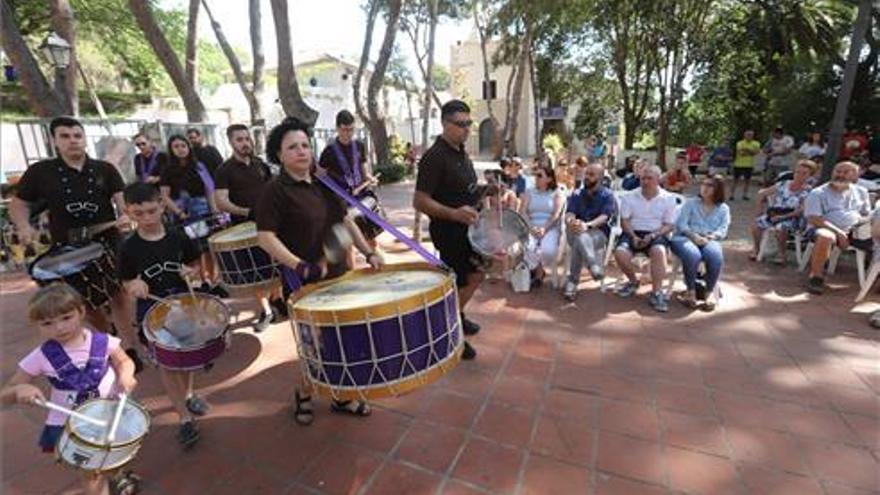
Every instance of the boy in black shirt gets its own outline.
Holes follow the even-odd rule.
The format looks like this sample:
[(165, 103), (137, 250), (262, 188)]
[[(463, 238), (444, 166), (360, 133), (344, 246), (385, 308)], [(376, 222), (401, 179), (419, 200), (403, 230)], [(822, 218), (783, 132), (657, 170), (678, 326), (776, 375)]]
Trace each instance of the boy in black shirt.
[[(141, 338), (144, 339), (142, 322), (153, 301), (148, 295), (163, 297), (189, 290), (183, 277), (190, 273), (195, 274), (199, 272), (199, 251), (193, 242), (179, 229), (166, 229), (162, 222), (164, 206), (159, 190), (153, 185), (144, 183), (135, 183), (123, 190), (127, 213), (137, 224), (137, 230), (122, 243), (119, 254), (119, 274), (127, 293), (137, 301), (136, 318)], [(202, 416), (207, 412), (208, 407), (204, 400), (193, 393), (193, 372), (168, 370), (160, 367), (160, 373), (167, 396), (180, 417), (181, 423), (177, 438), (184, 448), (190, 448), (200, 438), (192, 415)]]

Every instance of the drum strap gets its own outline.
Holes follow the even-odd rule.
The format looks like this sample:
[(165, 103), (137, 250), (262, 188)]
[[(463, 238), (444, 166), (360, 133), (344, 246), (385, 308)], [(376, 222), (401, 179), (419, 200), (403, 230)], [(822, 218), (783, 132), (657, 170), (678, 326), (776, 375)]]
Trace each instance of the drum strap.
[(443, 262), (427, 250), (418, 242), (405, 235), (375, 212), (344, 190), (334, 181), (327, 174), (323, 175), (315, 174), (315, 177), (352, 207), (354, 207), (367, 218), (393, 236), (398, 240), (421, 256), (424, 260), (433, 265), (448, 268)]
[(331, 146), (337, 159), (337, 162), (342, 170), (346, 181), (350, 190), (361, 184), (362, 178), (360, 171), (360, 157), (358, 148), (354, 139), (351, 140), (350, 146), (353, 163), (349, 164), (337, 139), (334, 140)]
[[(158, 149), (154, 149), (149, 158), (148, 161), (142, 169), (142, 181), (146, 181), (146, 180), (152, 173), (157, 164), (157, 161), (159, 153)], [(138, 156), (143, 160), (143, 154)]]
[(210, 198), (212, 196), (215, 189), (215, 184), (210, 172), (207, 168), (203, 163), (199, 161), (196, 165), (196, 169), (201, 180), (205, 188), (205, 193), (206, 197)]
[(98, 397), (98, 386), (108, 370), (108, 352), (109, 338), (106, 334), (98, 332), (92, 332), (92, 339), (87, 364), (81, 369), (75, 366), (61, 344), (53, 339), (48, 340), (42, 344), (41, 351), (55, 370), (58, 378), (52, 377), (48, 378), (53, 387), (59, 390), (71, 390), (77, 392), (75, 403), (79, 404), (90, 398)]

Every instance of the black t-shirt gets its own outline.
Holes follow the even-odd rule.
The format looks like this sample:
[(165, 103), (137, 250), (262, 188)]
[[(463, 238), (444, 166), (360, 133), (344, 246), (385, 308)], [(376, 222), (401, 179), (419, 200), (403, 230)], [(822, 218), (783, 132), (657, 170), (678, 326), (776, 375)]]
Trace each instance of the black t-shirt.
[(179, 199), (181, 191), (185, 191), (190, 197), (202, 197), (206, 196), (205, 187), (201, 178), (195, 165), (181, 165), (178, 163), (169, 163), (161, 172), (159, 186), (170, 186), (170, 195), (172, 199)]
[(124, 240), (119, 250), (118, 275), (124, 282), (140, 277), (149, 287), (151, 293), (160, 297), (187, 290), (187, 286), (179, 272), (181, 265), (189, 264), (199, 259), (199, 252), (193, 241), (187, 237), (181, 229), (166, 227), (166, 233), (163, 238), (155, 241), (144, 240), (137, 231)]
[(154, 150), (155, 156), (155, 161), (151, 168), (149, 168), (151, 163), (150, 157), (146, 157), (140, 153), (136, 154), (133, 160), (136, 178), (137, 182), (143, 179), (145, 175), (160, 177), (163, 169), (168, 164), (168, 155), (163, 152)]
[(256, 208), (256, 220), (258, 231), (273, 231), (285, 246), (296, 256), (309, 262), (316, 263), (323, 257), (323, 247), (330, 234), (332, 226), (343, 221), (346, 214), (346, 208), (340, 199), (331, 191), (314, 179), (310, 182), (296, 180), (285, 171), (283, 171), (265, 186)]
[[(338, 161), (337, 156), (332, 146), (333, 142), (339, 142), (335, 138), (334, 141), (327, 145), (322, 152), (319, 159), (319, 164), (326, 169), (329, 176), (338, 184), (350, 191), (353, 187), (349, 185), (345, 177), (345, 169), (351, 174), (353, 180), (353, 171), (349, 168), (354, 165), (354, 161), (351, 144), (345, 145), (338, 143), (346, 162), (345, 167)], [(366, 155), (365, 145), (360, 141), (354, 140), (353, 142), (358, 149), (359, 159), (357, 166), (361, 176), (361, 182), (365, 179), (366, 173), (365, 167)], [(354, 184), (355, 187), (360, 184)]]
[(67, 243), (70, 229), (90, 226), (114, 220), (116, 216), (112, 202), (112, 196), (124, 189), (124, 182), (117, 169), (110, 163), (88, 158), (80, 171), (68, 166), (60, 157), (38, 162), (28, 167), (18, 185), (17, 197), (28, 203), (47, 201), (50, 220), (49, 228), (54, 243)]
[[(419, 163), (416, 190), (430, 195), (432, 199), (448, 207), (455, 208), (467, 205), (474, 206), (479, 198), (477, 190), (477, 177), (472, 162), (465, 152), (463, 148), (456, 149), (440, 136), (422, 157)], [(446, 223), (450, 222), (432, 218), (431, 222)]]
[(195, 147), (192, 148), (195, 153), (197, 160), (203, 163), (211, 174), (213, 175), (223, 162), (223, 158), (219, 151), (213, 145), (205, 145), (201, 146)]
[(246, 164), (240, 161), (233, 156), (221, 165), (215, 172), (215, 189), (226, 189), (229, 193), (229, 199), (234, 205), (245, 208), (253, 208), (259, 200), (263, 187), (271, 178), (271, 172), (267, 164), (257, 157), (253, 157), (250, 164)]

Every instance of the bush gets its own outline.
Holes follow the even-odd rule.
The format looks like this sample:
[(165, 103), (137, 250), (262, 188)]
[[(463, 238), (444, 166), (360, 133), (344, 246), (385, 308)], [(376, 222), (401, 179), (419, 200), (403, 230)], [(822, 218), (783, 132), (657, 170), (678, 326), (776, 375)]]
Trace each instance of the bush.
[(550, 152), (555, 156), (559, 151), (564, 149), (565, 145), (561, 137), (557, 134), (553, 133), (550, 133), (545, 135), (542, 142), (544, 150)]
[(406, 175), (407, 168), (406, 167), (406, 163), (402, 160), (392, 159), (389, 163), (383, 164), (377, 164), (373, 173), (381, 173), (379, 180), (380, 184), (388, 184), (397, 182), (403, 179)]

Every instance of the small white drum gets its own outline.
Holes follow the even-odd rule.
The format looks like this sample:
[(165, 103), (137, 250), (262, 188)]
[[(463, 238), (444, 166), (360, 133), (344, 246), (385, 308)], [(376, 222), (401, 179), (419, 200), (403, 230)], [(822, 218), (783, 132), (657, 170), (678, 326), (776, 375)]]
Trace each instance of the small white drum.
[(148, 412), (140, 405), (130, 399), (126, 400), (115, 436), (114, 441), (107, 443), (106, 438), (108, 429), (114, 418), (119, 400), (100, 398), (86, 401), (73, 411), (106, 422), (107, 426), (99, 426), (75, 417), (69, 417), (56, 448), (56, 457), (65, 464), (84, 471), (103, 472), (115, 470), (133, 460), (139, 449), (144, 438), (149, 431), (150, 419)]
[(380, 271), (365, 269), (352, 272), (338, 279), (307, 286), (292, 295), (289, 301), (291, 320), (303, 370), (307, 379), (318, 394), (339, 400), (370, 399), (399, 395), (436, 381), (459, 363), (463, 342), (454, 275), (424, 263), (411, 263), (385, 267)]
[(525, 249), (529, 239), (529, 228), (528, 223), (520, 214), (513, 210), (504, 208), (500, 210), (494, 209), (484, 209), (480, 213), (477, 223), (471, 225), (468, 230), (468, 238), (474, 250), (485, 258), (487, 264), (509, 256), (513, 267), (522, 260)]

